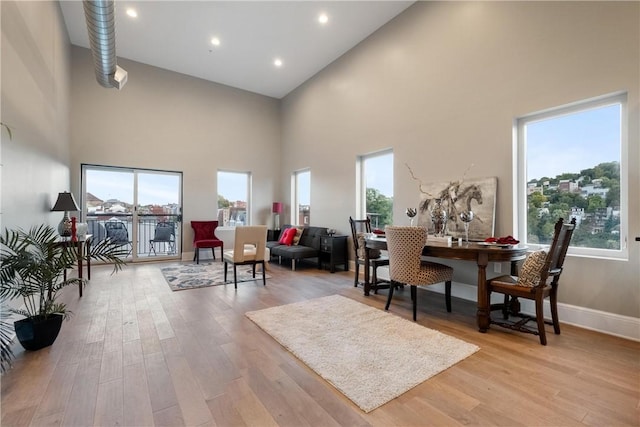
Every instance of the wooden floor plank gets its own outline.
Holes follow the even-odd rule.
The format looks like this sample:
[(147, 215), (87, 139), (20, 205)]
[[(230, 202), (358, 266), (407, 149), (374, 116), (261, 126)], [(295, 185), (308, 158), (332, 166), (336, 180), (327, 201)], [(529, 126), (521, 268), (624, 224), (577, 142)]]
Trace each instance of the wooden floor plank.
[[(480, 346), (480, 351), (375, 410), (366, 414), (246, 317), (246, 312), (329, 295), (339, 294), (379, 309), (385, 308), (387, 290), (365, 297), (361, 287), (353, 288), (353, 272), (328, 273), (304, 262), (291, 272), (289, 265), (271, 265), (267, 286), (249, 282), (234, 286), (220, 286), (172, 292), (166, 283), (157, 263), (129, 264), (122, 272), (111, 276), (111, 266), (92, 266), (92, 279), (82, 299), (74, 288), (63, 289), (62, 298), (74, 313), (52, 346), (37, 352), (16, 351), (15, 367), (2, 376), (1, 426), (57, 425), (66, 426), (117, 425), (132, 426), (348, 426), (501, 425), (640, 426), (640, 343), (601, 334), (562, 324), (562, 335), (548, 334), (549, 345), (541, 347), (537, 337), (494, 327), (484, 334), (477, 332), (474, 302), (453, 299), (453, 312), (447, 314), (442, 294), (421, 290), (418, 299), (418, 323)], [(399, 290), (390, 311), (405, 320), (412, 318), (410, 294)], [(375, 330), (362, 330), (367, 334), (377, 334)]]
[(87, 357), (79, 366), (75, 378), (72, 391), (64, 414), (62, 425), (69, 426), (86, 426), (93, 425), (97, 400), (101, 361), (92, 357)]
[(124, 400), (123, 414), (124, 426), (149, 426), (153, 425), (153, 413), (150, 400), (146, 374), (144, 363), (139, 363), (126, 365), (123, 372)]
[(122, 426), (124, 417), (123, 381), (121, 378), (111, 381), (100, 383), (98, 387), (98, 394), (96, 400), (96, 406), (95, 415), (93, 423), (94, 426)]

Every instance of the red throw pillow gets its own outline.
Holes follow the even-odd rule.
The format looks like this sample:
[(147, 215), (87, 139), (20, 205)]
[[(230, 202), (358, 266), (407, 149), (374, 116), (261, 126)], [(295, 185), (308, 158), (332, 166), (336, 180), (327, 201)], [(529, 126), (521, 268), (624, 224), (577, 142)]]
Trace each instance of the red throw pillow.
[(280, 244), (284, 244), (286, 235), (288, 230), (288, 228), (283, 230), (282, 231), (278, 240), (279, 245)]
[(296, 229), (294, 228), (287, 228), (287, 229), (283, 231), (278, 242), (281, 244), (290, 246), (293, 242), (294, 236), (295, 238)]
[(292, 227), (284, 231), (283, 234), (282, 238), (280, 242), (285, 245), (290, 246), (293, 244), (293, 241), (296, 234), (296, 228)]

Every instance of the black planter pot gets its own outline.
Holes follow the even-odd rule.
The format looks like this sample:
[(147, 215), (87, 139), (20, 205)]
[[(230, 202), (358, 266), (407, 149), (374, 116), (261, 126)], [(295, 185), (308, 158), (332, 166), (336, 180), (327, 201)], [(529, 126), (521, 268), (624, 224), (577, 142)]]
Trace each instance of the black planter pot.
[(34, 351), (52, 345), (55, 341), (62, 326), (63, 316), (60, 314), (52, 314), (46, 318), (38, 317), (22, 319), (14, 322), (14, 326), (17, 337), (24, 349)]

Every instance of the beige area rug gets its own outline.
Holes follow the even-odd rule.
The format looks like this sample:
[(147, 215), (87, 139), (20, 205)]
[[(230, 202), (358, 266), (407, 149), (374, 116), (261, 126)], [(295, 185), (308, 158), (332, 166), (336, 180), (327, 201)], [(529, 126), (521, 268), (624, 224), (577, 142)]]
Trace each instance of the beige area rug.
[(315, 299), (246, 313), (249, 318), (322, 377), (330, 383), (364, 411), (369, 412), (397, 397), (431, 377), (448, 368), (479, 350), (477, 346), (428, 328), (386, 312), (338, 295)]
[[(187, 263), (173, 264), (162, 267), (160, 269), (168, 284), (173, 291), (229, 284), (233, 284), (233, 265), (228, 264), (227, 282), (224, 281), (224, 262), (200, 263)], [(261, 266), (256, 266), (256, 277), (252, 278), (252, 268), (244, 266), (237, 266), (237, 283), (251, 281), (256, 281), (262, 284), (262, 275)], [(271, 276), (267, 273), (265, 278), (269, 279)]]

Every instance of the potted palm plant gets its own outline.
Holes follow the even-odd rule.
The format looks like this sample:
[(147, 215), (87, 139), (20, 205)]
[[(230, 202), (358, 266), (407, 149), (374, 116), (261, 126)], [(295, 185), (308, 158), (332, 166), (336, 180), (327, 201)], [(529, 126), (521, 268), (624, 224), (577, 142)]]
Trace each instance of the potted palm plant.
[[(66, 245), (61, 243), (57, 230), (49, 225), (39, 225), (25, 231), (21, 229), (6, 230), (0, 238), (0, 254), (2, 261), (0, 272), (0, 298), (4, 300), (21, 298), (24, 305), (19, 308), (10, 308), (8, 311), (25, 317), (13, 323), (17, 337), (26, 350), (36, 350), (53, 344), (62, 325), (62, 321), (70, 315), (65, 304), (57, 300), (58, 293), (64, 288), (70, 285), (84, 285), (84, 279), (72, 278), (63, 279), (65, 269), (77, 264), (78, 257), (89, 257), (96, 260), (113, 263), (114, 273), (120, 270), (125, 263), (122, 257), (126, 255), (126, 250), (107, 239), (91, 246), (90, 254), (79, 254), (75, 245)], [(1, 350), (6, 350), (4, 341), (0, 340), (3, 347)]]

